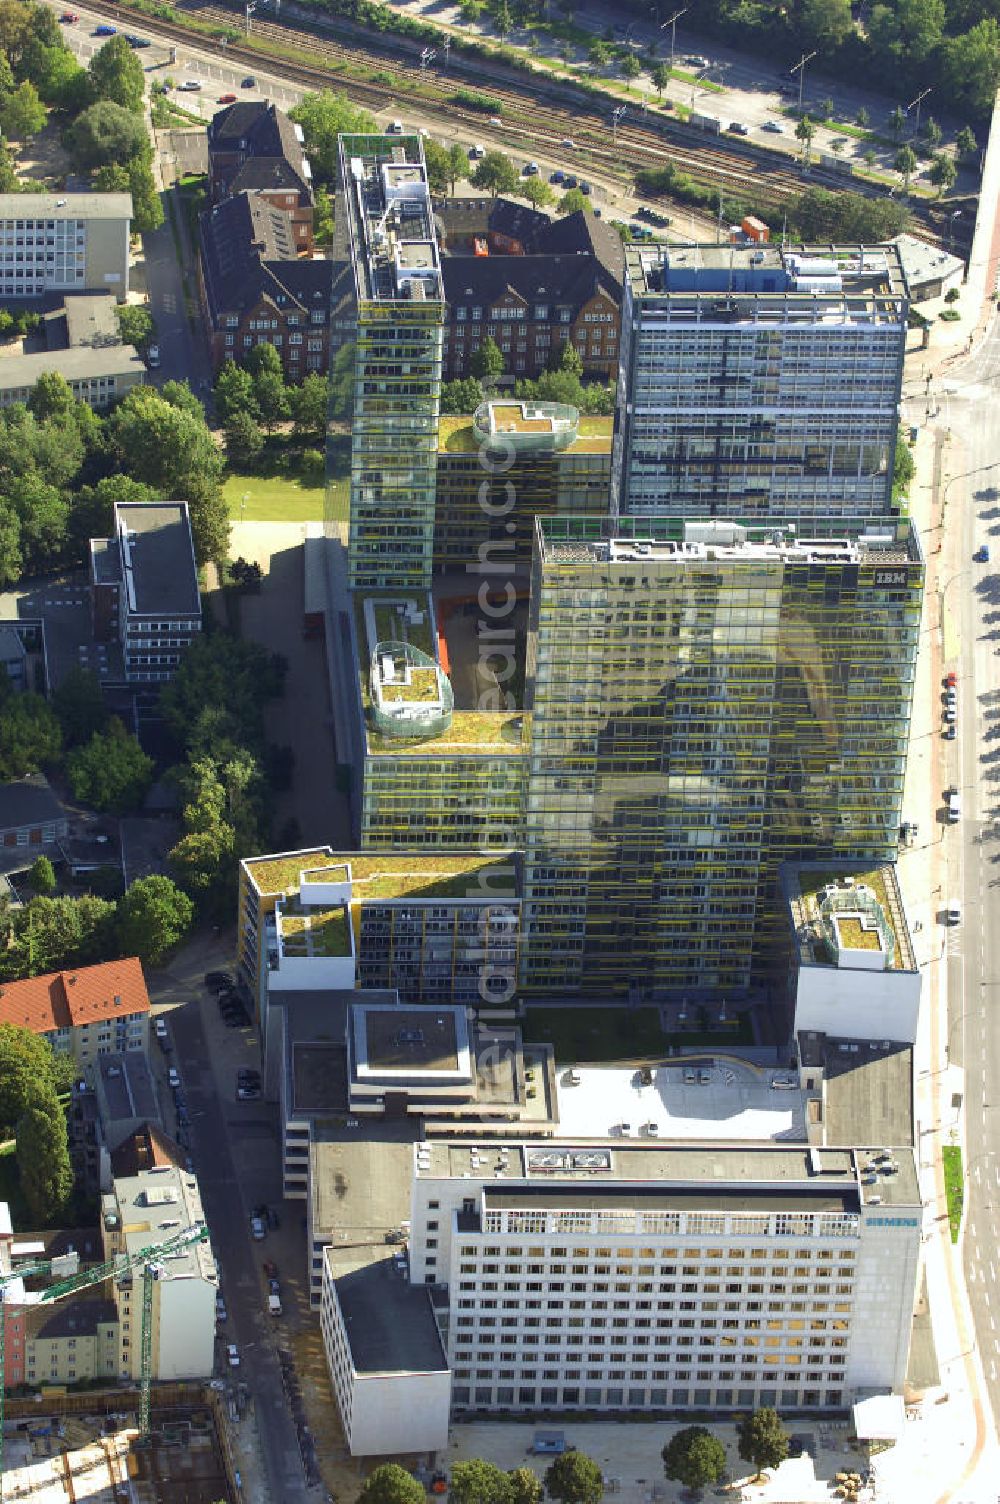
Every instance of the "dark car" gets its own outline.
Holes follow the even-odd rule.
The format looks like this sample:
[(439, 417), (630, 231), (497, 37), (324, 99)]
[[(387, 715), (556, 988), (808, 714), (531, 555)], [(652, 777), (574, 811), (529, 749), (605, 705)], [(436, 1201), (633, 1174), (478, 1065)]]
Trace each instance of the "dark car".
[(579, 191), (586, 196), (590, 195), (592, 191), (591, 185), (585, 181), (581, 181), (579, 184)]
[(117, 28), (108, 24), (102, 23), (94, 27), (93, 35), (104, 37), (112, 36), (117, 34)]
[(278, 1270), (277, 1266), (273, 1260), (265, 1260), (262, 1265), (265, 1275), (269, 1280), (278, 1278)]
[(572, 189), (578, 187), (578, 180), (576, 176), (571, 174), (565, 176), (564, 181), (564, 186), (568, 189)]
[(151, 44), (149, 39), (138, 36), (134, 34), (124, 33), (125, 39), (130, 47), (134, 49), (144, 49), (150, 47)]
[(256, 87), (256, 77), (249, 75), (242, 79), (240, 87), (244, 89), (250, 89)]
[(746, 136), (749, 134), (748, 127), (740, 122), (732, 121), (727, 128), (728, 132), (741, 136)]
[(565, 180), (565, 175), (563, 171), (559, 170), (555, 170), (550, 174), (549, 182), (553, 184), (563, 184)]
[(206, 987), (232, 987), (234, 984), (234, 979), (228, 972), (222, 971), (211, 971), (205, 974), (204, 980)]

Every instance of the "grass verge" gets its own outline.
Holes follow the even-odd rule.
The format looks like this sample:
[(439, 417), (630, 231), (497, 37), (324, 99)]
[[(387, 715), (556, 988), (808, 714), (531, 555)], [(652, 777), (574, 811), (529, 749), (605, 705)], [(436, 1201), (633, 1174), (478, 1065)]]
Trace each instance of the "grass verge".
[(942, 1148), (942, 1157), (947, 1205), (947, 1211), (952, 1244), (957, 1243), (960, 1229), (964, 1202), (964, 1179), (960, 1146), (947, 1146)]

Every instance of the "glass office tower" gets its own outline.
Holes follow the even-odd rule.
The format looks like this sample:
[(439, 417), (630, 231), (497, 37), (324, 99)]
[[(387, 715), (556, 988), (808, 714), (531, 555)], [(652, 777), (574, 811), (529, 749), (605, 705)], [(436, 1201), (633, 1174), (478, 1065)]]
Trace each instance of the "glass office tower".
[(711, 521), (550, 518), (537, 523), (528, 660), (529, 708), (521, 982), (526, 993), (737, 994), (769, 971), (780, 922), (778, 867), (787, 859), (888, 860), (897, 844), (924, 570), (916, 535), (908, 522), (754, 525)]
[(892, 512), (892, 480), (908, 310), (905, 279), (896, 246), (801, 248), (714, 246), (627, 247), (615, 464), (615, 509), (625, 516), (870, 517)]
[(444, 310), (440, 263), (421, 141), (418, 136), (364, 135), (339, 138), (338, 234), (346, 236), (346, 252), (353, 266), (357, 313), (350, 511), (349, 584), (355, 589), (428, 588), (432, 576), (436, 472)]

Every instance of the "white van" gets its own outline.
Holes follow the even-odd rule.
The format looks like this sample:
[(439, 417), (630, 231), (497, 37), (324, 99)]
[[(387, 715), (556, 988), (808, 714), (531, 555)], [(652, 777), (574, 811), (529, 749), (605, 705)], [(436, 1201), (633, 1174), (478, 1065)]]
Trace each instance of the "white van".
[(282, 1315), (282, 1308), (280, 1298), (277, 1294), (270, 1293), (267, 1298), (269, 1314), (274, 1317), (278, 1317)]
[(950, 791), (946, 796), (946, 801), (948, 820), (951, 823), (957, 823), (961, 817), (961, 794), (957, 791)]

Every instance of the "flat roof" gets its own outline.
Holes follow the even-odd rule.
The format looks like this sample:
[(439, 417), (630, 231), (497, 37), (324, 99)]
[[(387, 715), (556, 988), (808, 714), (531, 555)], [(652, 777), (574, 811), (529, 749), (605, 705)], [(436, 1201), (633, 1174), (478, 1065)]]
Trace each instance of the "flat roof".
[(328, 847), (296, 853), (281, 853), (244, 860), (244, 869), (257, 892), (273, 896), (298, 891), (301, 875), (310, 870), (315, 875), (306, 881), (321, 881), (324, 872), (332, 882), (347, 876), (343, 869), (349, 863), (352, 883), (352, 903), (390, 902), (402, 899), (431, 902), (449, 899), (505, 903), (516, 902), (519, 894), (517, 853), (450, 852), (420, 851), (397, 854), (386, 852), (332, 852)]
[(410, 1217), (413, 1147), (417, 1126), (409, 1120), (367, 1120), (350, 1129), (346, 1119), (325, 1121), (314, 1128), (310, 1151), (311, 1224), (314, 1237), (328, 1238), (338, 1260), (345, 1249), (350, 1259), (361, 1247), (385, 1248), (385, 1235)]
[(94, 219), (133, 218), (132, 194), (116, 192), (103, 193), (62, 191), (58, 193), (14, 193), (0, 194), (0, 220), (50, 219)]
[(913, 1050), (906, 1042), (849, 1040), (805, 1030), (797, 1036), (802, 1067), (822, 1066), (824, 1074), (824, 1134), (827, 1144), (879, 1144), (887, 1148), (913, 1145), (915, 1130), (913, 1103)]
[(372, 134), (338, 137), (340, 201), (345, 210), (358, 302), (397, 303), (415, 309), (428, 305), (443, 319), (443, 289), (432, 207), (420, 135)]
[(884, 578), (874, 580), (888, 589), (905, 588), (923, 562), (918, 537), (908, 518), (839, 519), (787, 518), (766, 526), (758, 521), (693, 518), (613, 518), (561, 515), (535, 520), (543, 560), (564, 563), (592, 562), (607, 565), (672, 565), (686, 568), (710, 563), (714, 566), (760, 561), (792, 566), (884, 565)]
[(379, 1077), (397, 1074), (403, 1078), (413, 1075), (469, 1075), (468, 1029), (464, 1007), (439, 1006), (417, 1008), (385, 1007), (359, 1002), (352, 1009), (355, 1049), (355, 1070), (359, 1076)]
[[(444, 1372), (449, 1367), (426, 1286), (411, 1285), (407, 1274), (397, 1269), (389, 1253), (336, 1275), (336, 1290), (355, 1368), (360, 1374)], [(330, 1269), (334, 1272), (337, 1264), (326, 1249)]]
[(131, 563), (130, 610), (142, 615), (157, 613), (176, 616), (200, 616), (201, 607), (187, 502), (160, 502), (130, 505), (116, 505), (116, 527), (132, 539), (126, 561), (126, 585), (129, 577), (129, 556)]
[(146, 366), (132, 346), (117, 344), (105, 346), (83, 345), (62, 350), (25, 353), (0, 361), (0, 389), (7, 391), (33, 386), (42, 374), (59, 373), (69, 382), (128, 376), (145, 379)]
[(892, 242), (872, 246), (749, 244), (730, 245), (639, 242), (625, 246), (626, 277), (636, 296), (660, 299), (671, 321), (675, 310), (683, 320), (689, 308), (697, 318), (730, 322), (766, 322), (773, 316), (820, 323), (898, 322), (905, 306), (907, 285), (899, 250)]
[(160, 1111), (149, 1062), (143, 1051), (126, 1051), (98, 1055), (98, 1066), (105, 1099), (111, 1120), (132, 1119), (152, 1120), (159, 1123)]
[[(613, 436), (613, 419), (609, 417), (580, 416), (576, 437), (562, 449), (527, 451), (518, 454), (516, 464), (526, 465), (536, 462), (539, 458), (551, 461), (565, 455), (597, 454), (610, 456)], [(459, 453), (478, 454), (482, 446), (475, 434), (471, 415), (442, 415), (439, 420), (438, 439), (439, 453)]]
[(767, 1212), (775, 1209), (808, 1213), (857, 1213), (861, 1207), (857, 1190), (846, 1184), (836, 1193), (818, 1180), (814, 1187), (784, 1187), (758, 1191), (719, 1189), (714, 1191), (692, 1186), (673, 1187), (669, 1190), (631, 1186), (605, 1192), (581, 1192), (575, 1185), (518, 1187), (492, 1184), (487, 1187), (485, 1197), (487, 1207), (541, 1206), (547, 1209), (618, 1210), (625, 1201), (641, 1210)]
[(343, 1112), (348, 1109), (348, 1073), (346, 1044), (325, 1043), (300, 1040), (292, 1043), (291, 1077), (292, 1081), (292, 1097), (291, 1112), (293, 1116)]
[[(132, 1255), (146, 1248), (162, 1244), (186, 1230), (206, 1226), (197, 1178), (192, 1174), (173, 1165), (113, 1179), (113, 1193), (103, 1198), (103, 1207), (114, 1204), (120, 1216), (125, 1250)], [(209, 1244), (206, 1239), (169, 1256), (168, 1273), (170, 1278), (198, 1278), (212, 1282), (217, 1282), (217, 1269)]]
[[(708, 1050), (702, 1055), (649, 1067), (650, 1083), (644, 1084), (636, 1067), (580, 1065), (555, 1072), (558, 1107), (557, 1137), (567, 1139), (606, 1133), (612, 1140), (621, 1138), (621, 1124), (628, 1123), (630, 1136), (637, 1136), (654, 1123), (658, 1137), (667, 1140), (741, 1140), (763, 1142), (792, 1138), (806, 1140), (806, 1096), (798, 1088), (797, 1077), (773, 1067), (760, 1067), (732, 1056), (714, 1057)], [(795, 1080), (794, 1090), (772, 1085), (775, 1080), (786, 1083)]]

